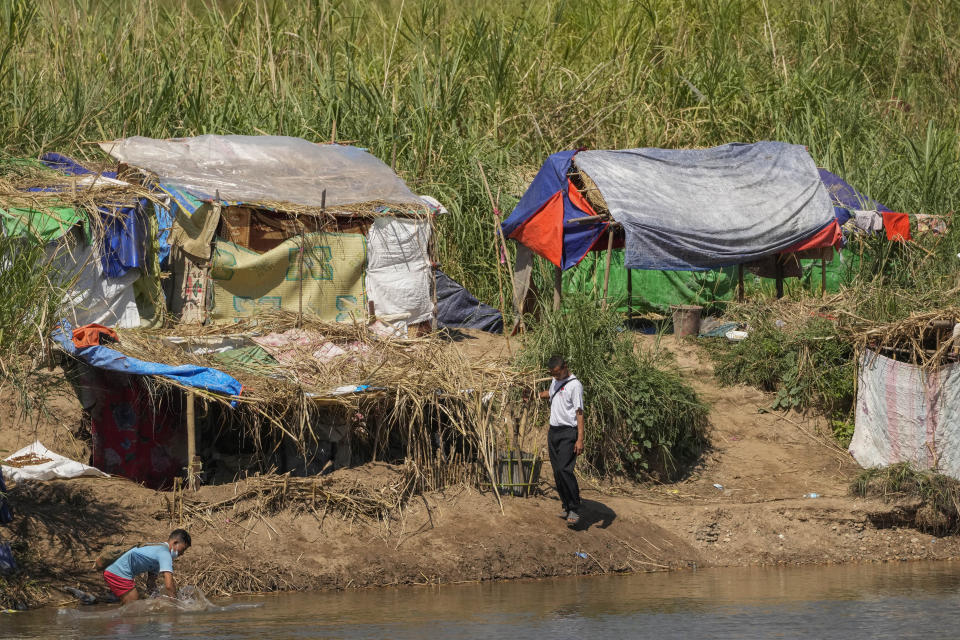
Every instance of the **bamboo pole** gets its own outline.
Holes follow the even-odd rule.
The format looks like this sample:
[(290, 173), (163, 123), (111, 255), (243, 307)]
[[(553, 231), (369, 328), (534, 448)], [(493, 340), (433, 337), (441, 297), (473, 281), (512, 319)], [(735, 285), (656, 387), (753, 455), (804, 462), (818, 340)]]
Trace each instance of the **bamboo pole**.
[(783, 283), (784, 277), (783, 275), (784, 271), (780, 253), (775, 256), (775, 267), (776, 289), (776, 298), (780, 300), (783, 296)]
[(744, 302), (745, 298), (744, 271), (744, 267), (742, 263), (738, 264), (737, 273), (738, 280), (737, 285), (737, 298), (738, 302)]
[(197, 476), (199, 472), (199, 460), (196, 454), (195, 404), (195, 395), (192, 391), (188, 391), (186, 398), (187, 454), (187, 481), (189, 489), (195, 491), (197, 488)]
[[(494, 223), (495, 237), (497, 240), (497, 247), (495, 261), (499, 292), (500, 309), (502, 318), (506, 318), (505, 309), (506, 311), (503, 284), (503, 278), (501, 273), (500, 254), (509, 255), (506, 248), (506, 244), (500, 224), (499, 215), (499, 211), (489, 186), (482, 164), (477, 159), (477, 164), (480, 171), (481, 179), (493, 210), (494, 214)], [(509, 332), (504, 331), (504, 335), (506, 342), (508, 353), (512, 354), (509, 337)]]
[(821, 298), (825, 297), (826, 291), (826, 261), (825, 256), (822, 255), (821, 260)]
[(560, 266), (555, 267), (554, 276), (554, 294), (553, 307), (554, 311), (558, 311), (560, 308), (562, 300), (562, 270)]

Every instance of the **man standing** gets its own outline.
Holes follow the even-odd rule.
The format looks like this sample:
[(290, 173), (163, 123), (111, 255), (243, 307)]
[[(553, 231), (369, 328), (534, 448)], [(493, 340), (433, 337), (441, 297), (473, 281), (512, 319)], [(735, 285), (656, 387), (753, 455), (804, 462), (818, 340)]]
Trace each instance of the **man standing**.
[(182, 556), (191, 545), (191, 538), (188, 532), (182, 529), (177, 529), (171, 532), (167, 543), (152, 544), (131, 548), (106, 568), (103, 574), (105, 580), (113, 593), (120, 599), (123, 605), (136, 600), (140, 597), (134, 582), (135, 576), (147, 573), (147, 587), (149, 591), (154, 591), (157, 574), (162, 574), (167, 595), (176, 598), (177, 590), (173, 575), (172, 563), (175, 558)]
[(572, 527), (579, 523), (581, 506), (579, 489), (574, 470), (576, 458), (584, 449), (583, 387), (580, 381), (570, 373), (565, 359), (560, 356), (553, 356), (548, 362), (547, 366), (553, 379), (548, 390), (540, 392), (539, 397), (550, 401), (550, 426), (548, 434), (548, 451), (557, 489), (562, 505), (562, 511), (559, 515)]

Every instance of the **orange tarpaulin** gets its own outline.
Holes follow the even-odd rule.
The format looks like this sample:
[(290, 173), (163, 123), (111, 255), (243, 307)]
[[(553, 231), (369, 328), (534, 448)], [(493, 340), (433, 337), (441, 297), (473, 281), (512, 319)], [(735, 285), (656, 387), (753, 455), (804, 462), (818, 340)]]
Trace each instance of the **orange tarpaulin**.
[(114, 330), (100, 324), (92, 323), (74, 329), (72, 336), (74, 345), (78, 348), (97, 346), (105, 342), (117, 342), (118, 336)]
[(558, 191), (532, 216), (508, 236), (526, 246), (545, 258), (555, 265), (560, 267), (563, 257), (563, 225), (564, 205), (562, 192)]

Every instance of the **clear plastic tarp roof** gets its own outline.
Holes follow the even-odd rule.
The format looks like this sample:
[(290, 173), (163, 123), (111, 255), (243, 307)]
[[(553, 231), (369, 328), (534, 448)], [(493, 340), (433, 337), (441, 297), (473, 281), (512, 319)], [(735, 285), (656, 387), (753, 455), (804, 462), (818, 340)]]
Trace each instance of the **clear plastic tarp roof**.
[(291, 203), (308, 207), (320, 207), (326, 190), (325, 206), (332, 207), (377, 201), (394, 204), (422, 207), (423, 203), (385, 163), (361, 148), (331, 144), (316, 144), (300, 138), (280, 136), (203, 135), (191, 138), (159, 139), (135, 137), (100, 143), (102, 149), (119, 161), (155, 174), (161, 182), (184, 189), (202, 199), (214, 199), (218, 193), (221, 200), (229, 202), (262, 203)]

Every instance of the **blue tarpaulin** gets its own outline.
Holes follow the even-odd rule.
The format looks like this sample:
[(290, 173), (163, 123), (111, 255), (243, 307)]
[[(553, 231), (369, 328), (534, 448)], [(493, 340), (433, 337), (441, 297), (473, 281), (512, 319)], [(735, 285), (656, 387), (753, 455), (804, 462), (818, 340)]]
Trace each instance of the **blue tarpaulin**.
[(168, 208), (155, 203), (154, 209), (158, 222), (158, 241), (159, 247), (158, 256), (161, 266), (165, 266), (170, 252), (170, 235), (177, 212), (181, 211), (183, 215), (190, 217), (204, 203), (186, 191), (165, 183), (157, 183), (157, 188), (168, 196), (170, 200)]
[(481, 302), (460, 284), (455, 281), (437, 268), (436, 275), (437, 313), (438, 326), (442, 327), (478, 329), (492, 333), (503, 333), (503, 319), (500, 311)]
[(861, 193), (838, 176), (825, 169), (819, 168), (819, 174), (821, 179), (832, 199), (835, 213), (838, 223), (842, 225), (847, 222), (855, 210), (875, 210), (879, 212), (890, 212), (891, 210), (869, 197)]
[(165, 377), (187, 386), (231, 396), (240, 396), (242, 389), (241, 383), (227, 374), (214, 368), (190, 365), (174, 366), (144, 361), (125, 355), (120, 352), (105, 346), (76, 347), (72, 341), (73, 327), (64, 319), (52, 335), (55, 341), (69, 354), (96, 368), (133, 375), (156, 375)]
[[(570, 200), (568, 173), (573, 157), (578, 151), (565, 151), (550, 155), (513, 211), (502, 224), (503, 234), (531, 247), (537, 252), (564, 269), (572, 267), (579, 263), (606, 229), (607, 224), (600, 222), (596, 224), (569, 224), (571, 219), (584, 217), (593, 213), (578, 207)], [(545, 238), (537, 228), (537, 233), (524, 235), (524, 231), (528, 224), (536, 221), (539, 216), (559, 214), (562, 205), (562, 233), (558, 227), (557, 238)], [(561, 215), (556, 215), (558, 223)]]
[[(126, 207), (120, 208), (100, 207), (104, 228), (104, 239), (101, 251), (101, 260), (104, 273), (109, 278), (120, 278), (131, 269), (144, 267), (144, 246), (145, 238), (144, 227), (139, 218), (140, 212), (145, 210), (147, 204), (145, 199), (141, 199), (136, 207)], [(95, 173), (74, 160), (61, 154), (52, 152), (41, 155), (41, 161), (51, 168), (76, 176), (86, 175)], [(117, 179), (117, 172), (99, 172), (103, 177)]]

